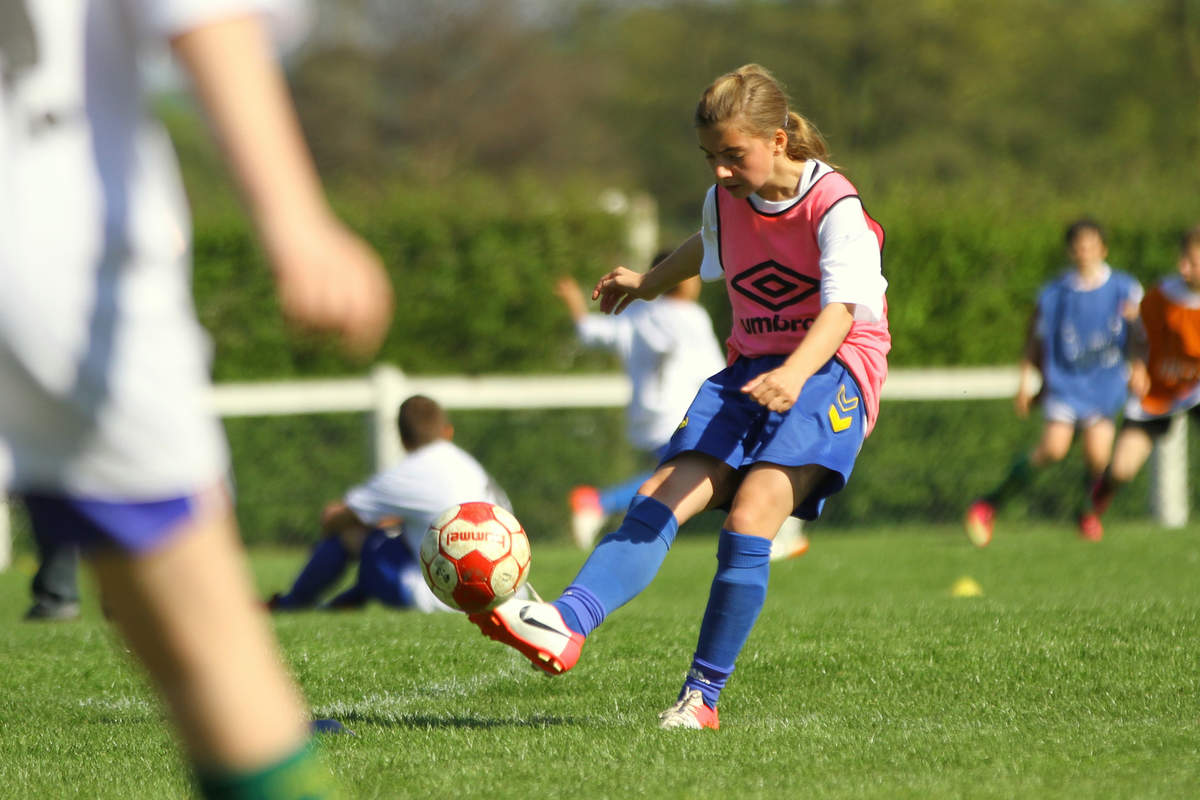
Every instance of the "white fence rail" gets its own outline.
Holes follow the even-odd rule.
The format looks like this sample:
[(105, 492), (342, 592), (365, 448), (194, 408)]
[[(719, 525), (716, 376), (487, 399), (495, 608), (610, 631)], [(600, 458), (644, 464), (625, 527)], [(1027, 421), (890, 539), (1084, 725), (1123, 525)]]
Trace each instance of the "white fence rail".
[[(378, 365), (367, 377), (306, 381), (220, 384), (213, 389), (213, 404), (222, 417), (263, 416), (348, 412), (369, 412), (372, 428), (374, 459), (378, 467), (392, 462), (403, 453), (394, 424), (395, 411), (403, 398), (416, 393), (428, 395), (449, 409), (530, 409), (622, 407), (628, 403), (631, 391), (628, 380), (621, 374), (535, 376), (431, 377), (408, 376), (391, 365)], [(950, 369), (893, 369), (883, 390), (883, 401), (972, 400), (1006, 398), (1015, 395), (1018, 378), (1017, 368), (958, 368)], [(1151, 507), (1160, 524), (1178, 528), (1187, 522), (1188, 508), (1186, 419), (1179, 418), (1153, 456)], [(0, 570), (10, 563), (11, 543), (6, 505), (0, 501)]]

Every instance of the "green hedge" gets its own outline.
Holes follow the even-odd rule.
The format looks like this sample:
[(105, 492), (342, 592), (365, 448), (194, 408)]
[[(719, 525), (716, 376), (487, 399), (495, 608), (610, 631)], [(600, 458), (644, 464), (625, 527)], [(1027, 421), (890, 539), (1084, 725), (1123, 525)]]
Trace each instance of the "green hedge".
[[(814, 533), (903, 521), (956, 522), (970, 500), (994, 486), (1018, 454), (1029, 450), (1039, 436), (1039, 420), (1017, 420), (1008, 401), (894, 402), (885, 402), (878, 427), (865, 445), (847, 489), (827, 502), (823, 518), (810, 528)], [(364, 415), (343, 414), (227, 420), (226, 425), (234, 455), (239, 521), (249, 543), (307, 543), (315, 540), (321, 507), (367, 476), (372, 464)], [(569, 538), (566, 494), (575, 483), (610, 484), (631, 475), (638, 465), (620, 435), (623, 414), (617, 409), (599, 410), (493, 411), (455, 412), (456, 441), (473, 452), (510, 493), (517, 514), (535, 540)], [(1066, 536), (1073, 528), (1073, 515), (1083, 492), (1083, 462), (1076, 447), (1063, 462), (1038, 473), (1028, 493), (1000, 513), (997, 531), (1032, 518), (1060, 519)], [(1145, 472), (1115, 501), (1110, 517), (1147, 517), (1148, 478)], [(704, 514), (686, 528), (685, 535), (712, 535), (719, 527), (720, 515)], [(1191, 425), (1190, 450), (1200, 453), (1200, 426)], [(17, 546), (26, 550), (29, 540), (18, 533)], [(1198, 485), (1192, 485), (1193, 507), (1198, 507)], [(19, 513), (17, 531), (25, 529)]]
[[(486, 193), (481, 197), (468, 194), (454, 206), (445, 198), (409, 198), (385, 202), (368, 213), (350, 214), (357, 226), (384, 256), (395, 287), (396, 309), (393, 325), (378, 357), (413, 373), (533, 372), (560, 369), (571, 359), (571, 326), (552, 291), (553, 278), (561, 272), (588, 279), (622, 258), (622, 220), (602, 212), (585, 199), (541, 206), (522, 205), (518, 197)], [(364, 367), (347, 363), (329, 344), (290, 334), (281, 318), (268, 272), (245, 224), (226, 217), (198, 228), (195, 237), (195, 294), (201, 321), (209, 330), (216, 346), (215, 377), (218, 381), (344, 374)]]
[[(580, 352), (565, 314), (551, 290), (553, 276), (567, 271), (586, 281), (620, 259), (621, 222), (581, 200), (550, 206), (520, 187), (503, 196), (491, 189), (456, 198), (393, 200), (351, 217), (384, 254), (396, 285), (397, 318), (380, 357), (414, 374), (541, 373), (617, 367), (612, 359)], [(1036, 287), (1063, 266), (1062, 220), (1003, 224), (971, 211), (934, 217), (898, 208), (873, 210), (888, 230), (885, 258), (894, 346), (893, 366), (996, 364), (1015, 362)], [(1033, 446), (1040, 422), (1016, 420), (1007, 402), (886, 403), (877, 430), (864, 449), (849, 488), (829, 504), (822, 524), (841, 526), (900, 520), (957, 520), (969, 498), (993, 486), (1017, 453)], [(575, 483), (603, 484), (625, 478), (635, 468), (619, 409), (455, 413), (459, 442), (475, 453), (511, 494), (519, 515), (535, 536), (567, 536), (566, 494)], [(309, 541), (322, 505), (370, 472), (368, 429), (361, 414), (226, 420), (237, 476), (240, 519), (249, 542)], [(267, 271), (244, 225), (235, 221), (207, 219), (196, 234), (196, 295), (200, 315), (215, 339), (217, 380), (260, 380), (364, 373), (366, 367), (345, 362), (331, 347), (290, 336), (279, 317)], [(1173, 269), (1179, 224), (1118, 225), (1110, 233), (1111, 262), (1149, 282)], [(1045, 471), (1028, 497), (1007, 512), (1014, 520), (1031, 515), (1069, 519), (1081, 490), (1080, 458), (1073, 452), (1065, 464)], [(718, 284), (704, 293), (721, 335), (728, 330), (728, 305)], [(1119, 501), (1115, 514), (1145, 515), (1145, 478)], [(692, 527), (712, 528), (711, 516)]]
[[(953, 522), (961, 518), (968, 501), (994, 487), (1018, 455), (1031, 449), (1040, 432), (1040, 420), (1017, 420), (1008, 401), (885, 402), (877, 429), (865, 445), (847, 489), (829, 501), (817, 530), (902, 521)], [(480, 411), (454, 413), (458, 442), (476, 455), (510, 494), (519, 517), (534, 538), (569, 538), (567, 494), (574, 484), (612, 484), (633, 474), (638, 465), (621, 435), (622, 413), (614, 410)], [(240, 515), (247, 537), (253, 541), (311, 539), (320, 505), (367, 475), (366, 430), (358, 419), (345, 418), (343, 432), (330, 436), (330, 422), (272, 420), (261, 423), (242, 421), (229, 427), (238, 463), (256, 467), (239, 469)], [(1001, 514), (1001, 525), (1033, 518), (1059, 519), (1069, 529), (1084, 491), (1084, 471), (1077, 447), (1062, 462), (1039, 472), (1026, 496), (1012, 502)], [(1146, 516), (1148, 481), (1145, 473), (1116, 500), (1113, 517)], [(255, 461), (281, 441), (314, 442), (308, 460), (275, 459), (265, 471)], [(689, 528), (710, 534), (719, 528), (719, 515), (707, 515)], [(1193, 426), (1193, 449), (1200, 444), (1200, 432)]]
[[(549, 288), (559, 271), (591, 278), (617, 260), (618, 221), (582, 204), (518, 216), (513, 204), (470, 214), (412, 204), (357, 221), (391, 263), (397, 290), (397, 319), (381, 357), (412, 373), (554, 372), (617, 366), (611, 359), (579, 352), (565, 314)], [(900, 209), (891, 215), (872, 210), (884, 219), (888, 233), (885, 258), (896, 366), (1012, 363), (1016, 358), (1036, 288), (1063, 266), (1062, 221), (999, 225), (982, 214), (963, 213), (932, 218)], [(1040, 423), (1016, 421), (1006, 400), (993, 403), (888, 403), (846, 492), (828, 505), (825, 522), (836, 525), (870, 524), (875, 519), (956, 520), (968, 499), (993, 485), (1018, 452), (1033, 446)], [(606, 483), (623, 478), (635, 468), (618, 409), (586, 411), (457, 412), (458, 440), (475, 453), (511, 493), (519, 514), (536, 536), (566, 536), (566, 493), (575, 483)], [(250, 541), (307, 541), (321, 505), (368, 473), (367, 429), (359, 415), (227, 422), (238, 471), (242, 524)], [(218, 378), (255, 379), (362, 372), (327, 348), (289, 338), (276, 315), (261, 312), (274, 304), (264, 270), (245, 267), (257, 257), (243, 230), (201, 230), (197, 238), (197, 295), (202, 314), (216, 337)], [(1178, 225), (1130, 226), (1110, 230), (1110, 261), (1149, 282), (1173, 268)], [(1013, 506), (1009, 514), (1070, 518), (1081, 490), (1080, 458), (1075, 454), (1040, 477), (1028, 499)], [(720, 334), (728, 329), (728, 305), (718, 284), (704, 293)], [(1117, 514), (1145, 514), (1145, 486), (1139, 483), (1117, 507)]]

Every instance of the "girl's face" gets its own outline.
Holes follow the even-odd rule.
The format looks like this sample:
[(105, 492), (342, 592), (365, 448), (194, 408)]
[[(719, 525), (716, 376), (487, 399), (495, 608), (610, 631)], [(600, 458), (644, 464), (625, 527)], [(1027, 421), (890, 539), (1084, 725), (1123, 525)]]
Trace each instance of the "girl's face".
[(1200, 245), (1195, 245), (1188, 248), (1181, 257), (1178, 266), (1179, 273), (1187, 286), (1194, 291), (1200, 291)]
[[(700, 146), (717, 182), (735, 197), (741, 199), (759, 190), (774, 176), (776, 158), (783, 150), (777, 141), (746, 133), (737, 124), (736, 119), (706, 127), (697, 128), (697, 134)], [(781, 130), (777, 133), (782, 135), (786, 145), (786, 134)]]
[(1078, 232), (1069, 245), (1068, 249), (1071, 260), (1080, 269), (1098, 266), (1107, 256), (1107, 249), (1101, 236), (1095, 230), (1085, 229)]

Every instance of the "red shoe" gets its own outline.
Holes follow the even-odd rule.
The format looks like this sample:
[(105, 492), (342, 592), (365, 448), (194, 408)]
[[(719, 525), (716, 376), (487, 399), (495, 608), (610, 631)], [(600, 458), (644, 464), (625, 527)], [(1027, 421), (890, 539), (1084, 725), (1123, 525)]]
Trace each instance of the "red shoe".
[(556, 608), (550, 603), (522, 600), (515, 597), (488, 611), (469, 615), (468, 619), (480, 628), (485, 636), (518, 650), (538, 668), (550, 675), (558, 675), (572, 668), (577, 662), (585, 639), (583, 635), (569, 628)]
[(696, 689), (691, 689), (685, 693), (683, 697), (670, 708), (659, 714), (659, 728), (664, 729), (719, 729), (719, 722), (717, 709), (706, 706), (703, 701), (703, 697), (700, 691)]
[(1078, 521), (1078, 529), (1079, 535), (1082, 539), (1095, 542), (1101, 540), (1103, 535), (1103, 527), (1099, 516), (1095, 513), (1089, 513), (1080, 514)]
[(964, 525), (969, 539), (976, 547), (986, 547), (992, 539), (995, 512), (993, 505), (984, 500), (975, 500), (967, 510)]
[(794, 517), (789, 517), (780, 528), (772, 542), (770, 557), (770, 561), (780, 561), (800, 557), (808, 551), (810, 545), (807, 536), (803, 533), (801, 521)]
[(569, 493), (569, 502), (572, 513), (572, 533), (574, 541), (580, 549), (589, 550), (602, 527), (606, 516), (602, 508), (598, 490), (591, 486), (577, 486)]

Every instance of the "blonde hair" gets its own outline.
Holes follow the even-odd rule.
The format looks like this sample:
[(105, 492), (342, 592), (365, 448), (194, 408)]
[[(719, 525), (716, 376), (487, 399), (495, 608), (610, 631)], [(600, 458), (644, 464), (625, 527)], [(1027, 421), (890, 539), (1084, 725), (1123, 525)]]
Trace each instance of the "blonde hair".
[(785, 152), (790, 159), (800, 161), (815, 158), (828, 162), (828, 146), (816, 126), (800, 114), (789, 109), (788, 99), (783, 87), (769, 71), (760, 65), (751, 63), (743, 66), (716, 79), (703, 93), (695, 109), (694, 121), (695, 127), (708, 127), (737, 120), (740, 128), (746, 133), (768, 139), (781, 127), (786, 132), (788, 140)]

